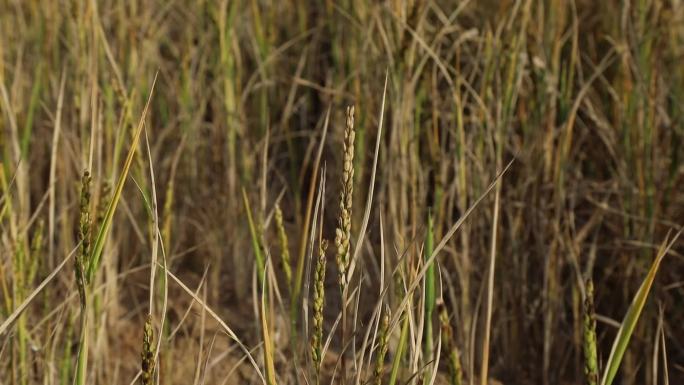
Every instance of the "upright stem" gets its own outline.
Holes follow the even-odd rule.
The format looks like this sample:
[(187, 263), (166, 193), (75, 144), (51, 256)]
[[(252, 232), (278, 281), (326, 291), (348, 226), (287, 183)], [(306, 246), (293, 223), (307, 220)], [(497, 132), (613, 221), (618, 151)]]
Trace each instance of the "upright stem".
[(88, 352), (88, 335), (87, 312), (87, 296), (82, 304), (81, 311), (81, 318), (80, 322), (81, 332), (76, 373), (75, 384), (78, 385), (84, 385), (86, 383)]

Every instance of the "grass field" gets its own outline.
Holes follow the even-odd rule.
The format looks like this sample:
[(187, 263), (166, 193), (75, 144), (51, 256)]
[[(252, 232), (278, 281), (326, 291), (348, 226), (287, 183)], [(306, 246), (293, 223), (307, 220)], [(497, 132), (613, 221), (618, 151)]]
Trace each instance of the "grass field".
[(383, 0), (169, 0), (0, 0), (0, 384), (291, 384), (394, 385), (601, 384), (684, 384), (684, 204), (684, 1), (678, 0)]

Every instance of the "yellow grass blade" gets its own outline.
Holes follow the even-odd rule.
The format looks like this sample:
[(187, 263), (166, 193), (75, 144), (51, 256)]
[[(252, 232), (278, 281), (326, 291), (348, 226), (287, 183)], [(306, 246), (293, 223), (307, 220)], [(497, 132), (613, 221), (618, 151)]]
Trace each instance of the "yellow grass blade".
[(151, 101), (158, 74), (155, 74), (149, 96), (135, 132), (133, 138), (127, 157), (119, 177), (115, 190), (97, 235), (92, 252), (87, 270), (87, 281), (90, 282), (99, 263), (104, 246), (113, 218), (115, 212), (131, 165), (137, 148), (137, 144), (143, 130), (145, 120)]
[(648, 273), (636, 294), (622, 322), (619, 330), (612, 347), (610, 355), (606, 364), (606, 368), (600, 385), (611, 385), (616, 374), (631, 337), (647, 298), (662, 260), (682, 232), (681, 229), (668, 244), (667, 238), (661, 245), (656, 257)]

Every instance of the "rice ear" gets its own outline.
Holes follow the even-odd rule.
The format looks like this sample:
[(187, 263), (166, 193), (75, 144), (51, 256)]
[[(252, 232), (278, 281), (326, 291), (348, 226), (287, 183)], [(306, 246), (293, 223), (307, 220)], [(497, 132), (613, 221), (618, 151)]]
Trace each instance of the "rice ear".
[(144, 327), (143, 342), (141, 356), (141, 372), (142, 370), (141, 381), (141, 385), (153, 385), (153, 378), (155, 368), (154, 335), (154, 330), (152, 324), (152, 316), (148, 314)]

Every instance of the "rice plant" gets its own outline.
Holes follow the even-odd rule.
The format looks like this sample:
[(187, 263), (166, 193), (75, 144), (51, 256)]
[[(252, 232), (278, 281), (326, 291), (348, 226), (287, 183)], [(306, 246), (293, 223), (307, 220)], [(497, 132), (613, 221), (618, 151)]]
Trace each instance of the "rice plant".
[(380, 1), (228, 0), (183, 2), (145, 1), (0, 1), (0, 383), (15, 384), (368, 384), (676, 384), (684, 382), (682, 267), (684, 101), (684, 2), (659, 0)]

